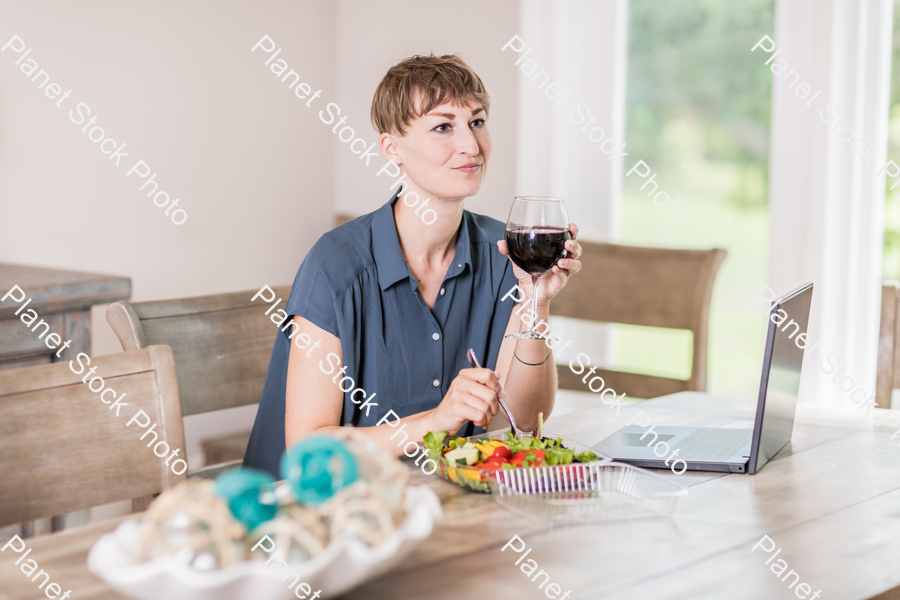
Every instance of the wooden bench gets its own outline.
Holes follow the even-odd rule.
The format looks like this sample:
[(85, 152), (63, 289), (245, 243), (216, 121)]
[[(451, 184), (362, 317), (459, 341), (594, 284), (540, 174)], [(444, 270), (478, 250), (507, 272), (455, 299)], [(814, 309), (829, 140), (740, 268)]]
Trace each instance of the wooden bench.
[[(139, 349), (152, 344), (168, 344), (173, 352), (184, 416), (259, 403), (277, 328), (265, 313), (267, 307), (261, 302), (250, 302), (257, 290), (222, 294), (148, 302), (117, 302), (109, 306), (107, 318), (125, 350)], [(189, 472), (191, 477), (213, 477), (223, 470), (239, 466), (249, 437), (250, 423), (239, 451), (240, 440), (235, 444), (235, 435), (203, 441), (204, 451), (215, 457), (217, 462)], [(274, 288), (278, 296), (288, 298), (290, 286)]]

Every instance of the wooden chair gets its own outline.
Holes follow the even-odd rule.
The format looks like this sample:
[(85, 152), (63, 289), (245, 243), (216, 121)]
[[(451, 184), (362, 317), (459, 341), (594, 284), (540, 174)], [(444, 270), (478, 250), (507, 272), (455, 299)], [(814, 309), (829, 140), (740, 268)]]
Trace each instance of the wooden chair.
[[(270, 307), (261, 300), (250, 301), (258, 290), (178, 299), (130, 303), (124, 301), (111, 304), (107, 313), (107, 319), (126, 351), (143, 348), (153, 344), (165, 344), (170, 346), (174, 355), (181, 400), (181, 413), (185, 416), (258, 403), (260, 399), (277, 328), (266, 312)], [(245, 432), (204, 441), (204, 449), (218, 459), (230, 459), (190, 472), (191, 477), (213, 478), (224, 470), (240, 465), (250, 432), (250, 426)], [(275, 287), (276, 298), (285, 299), (277, 308), (284, 308), (291, 286)]]
[[(580, 242), (584, 250), (582, 272), (569, 280), (565, 288), (551, 303), (551, 315), (605, 322), (690, 330), (693, 334), (693, 353), (690, 379), (686, 380), (625, 372), (598, 368), (595, 374), (601, 376), (607, 385), (620, 394), (627, 392), (629, 397), (648, 398), (689, 390), (706, 391), (708, 320), (712, 289), (716, 274), (727, 252), (723, 249), (687, 250), (641, 247), (591, 242)], [(587, 385), (565, 365), (558, 368), (560, 389), (587, 390)]]
[(876, 391), (876, 406), (882, 408), (891, 408), (892, 389), (900, 387), (900, 353), (897, 346), (900, 338), (900, 319), (898, 319), (898, 310), (900, 310), (900, 281), (884, 281), (882, 289), (881, 314), (877, 360)]
[(335, 217), (335, 222), (334, 227), (337, 227), (346, 223), (356, 218), (356, 217), (346, 214), (336, 214)]
[(132, 498), (134, 512), (144, 510), (153, 496), (185, 479), (185, 474), (177, 475), (139, 439), (148, 429), (126, 424), (140, 409), (158, 426), (152, 431), (173, 450), (180, 447), (182, 457), (185, 448), (179, 396), (172, 352), (167, 346), (152, 346), (141, 351), (91, 358), (90, 365), (103, 380), (105, 389), (112, 389), (129, 406), (120, 408), (118, 417), (83, 380), (84, 376), (75, 374), (65, 362), (0, 372), (0, 472), (4, 475), (0, 489), (0, 526), (57, 515)]

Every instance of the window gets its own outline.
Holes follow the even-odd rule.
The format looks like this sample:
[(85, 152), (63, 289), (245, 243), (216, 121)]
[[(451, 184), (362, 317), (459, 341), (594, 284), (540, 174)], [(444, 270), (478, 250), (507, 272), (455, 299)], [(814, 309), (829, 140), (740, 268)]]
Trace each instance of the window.
[[(896, 280), (900, 278), (900, 185), (892, 191), (888, 189), (897, 182), (896, 178), (886, 177), (886, 189), (884, 218), (883, 275), (884, 279)], [(900, 24), (900, 0), (894, 0), (894, 20), (892, 42), (890, 106), (887, 157), (900, 164), (900, 32), (898, 28)]]
[[(708, 355), (708, 392), (749, 397), (757, 392), (765, 335), (761, 316), (749, 299), (767, 282), (768, 231), (767, 186), (771, 74), (749, 50), (764, 35), (773, 33), (774, 0), (735, 2), (630, 0), (625, 131), (629, 154), (624, 161), (621, 216), (617, 243), (688, 248), (724, 247), (729, 252), (718, 274), (712, 301)], [(685, 378), (690, 376), (690, 332), (685, 337), (641, 328), (613, 326), (612, 368)], [(673, 223), (674, 210), (669, 214), (638, 188), (650, 177), (624, 176), (641, 158), (649, 166), (660, 189), (677, 199), (686, 216), (682, 224)]]

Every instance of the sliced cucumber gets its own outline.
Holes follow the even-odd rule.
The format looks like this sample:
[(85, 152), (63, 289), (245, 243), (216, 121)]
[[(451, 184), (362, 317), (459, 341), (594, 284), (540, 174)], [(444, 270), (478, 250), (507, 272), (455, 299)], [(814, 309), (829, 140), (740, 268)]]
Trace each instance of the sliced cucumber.
[(452, 464), (466, 465), (471, 466), (478, 462), (479, 456), (479, 452), (477, 448), (471, 447), (455, 448), (443, 455), (445, 459)]

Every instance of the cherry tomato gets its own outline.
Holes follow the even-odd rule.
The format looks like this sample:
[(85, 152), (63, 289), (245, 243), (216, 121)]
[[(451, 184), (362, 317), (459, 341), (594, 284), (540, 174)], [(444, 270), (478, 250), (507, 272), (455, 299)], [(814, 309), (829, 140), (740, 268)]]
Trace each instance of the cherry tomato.
[(494, 452), (491, 456), (501, 458), (507, 460), (511, 458), (512, 454), (508, 446), (501, 446), (496, 448)]
[(500, 468), (502, 464), (509, 464), (509, 461), (497, 458), (490, 457), (484, 461), (481, 466), (485, 468)]
[(528, 464), (531, 466), (537, 466), (544, 462), (545, 452), (542, 450), (521, 450), (512, 455), (510, 461), (511, 463), (521, 467), (525, 463), (526, 457), (530, 455), (532, 457)]

